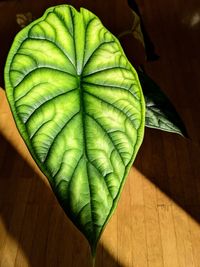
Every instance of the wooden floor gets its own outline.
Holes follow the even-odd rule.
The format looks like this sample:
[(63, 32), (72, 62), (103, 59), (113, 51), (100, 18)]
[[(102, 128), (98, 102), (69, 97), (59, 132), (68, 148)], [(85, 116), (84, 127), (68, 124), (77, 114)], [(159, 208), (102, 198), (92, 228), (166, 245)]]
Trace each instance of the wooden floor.
[[(131, 170), (123, 191), (118, 207), (102, 236), (98, 249), (95, 267), (200, 267), (200, 261), (200, 118), (200, 44), (200, 0), (192, 0), (188, 1), (176, 0), (161, 1), (155, 0), (144, 1), (139, 0), (146, 27), (156, 47), (156, 51), (160, 56), (159, 61), (148, 63), (145, 67), (148, 73), (156, 80), (171, 99), (185, 122), (190, 136), (189, 141), (178, 136), (153, 130), (146, 130), (144, 141), (133, 168)], [(51, 191), (45, 178), (34, 164), (15, 128), (5, 97), (4, 91), (0, 89), (0, 267), (91, 267), (88, 244), (67, 218), (58, 204)]]

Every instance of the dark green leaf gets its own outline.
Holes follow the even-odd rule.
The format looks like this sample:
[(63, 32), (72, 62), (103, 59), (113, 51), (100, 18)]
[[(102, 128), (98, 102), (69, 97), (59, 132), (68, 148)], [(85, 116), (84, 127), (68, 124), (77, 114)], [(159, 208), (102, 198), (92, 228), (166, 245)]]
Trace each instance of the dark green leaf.
[(176, 133), (184, 136), (188, 136), (187, 133), (186, 129), (183, 122), (170, 101), (167, 97), (160, 89), (158, 85), (149, 77), (144, 73), (138, 70), (138, 74), (143, 91), (144, 97), (145, 97), (146, 107), (146, 125), (147, 127), (159, 129), (164, 131)]
[(143, 42), (144, 40), (145, 49), (146, 51), (147, 61), (154, 61), (158, 59), (160, 57), (156, 54), (155, 49), (154, 44), (153, 44), (149, 35), (144, 25), (142, 15), (140, 14), (139, 5), (135, 2), (138, 2), (135, 0), (127, 0), (128, 3), (130, 7), (133, 11), (133, 12), (137, 14), (140, 20), (140, 26), (142, 37)]

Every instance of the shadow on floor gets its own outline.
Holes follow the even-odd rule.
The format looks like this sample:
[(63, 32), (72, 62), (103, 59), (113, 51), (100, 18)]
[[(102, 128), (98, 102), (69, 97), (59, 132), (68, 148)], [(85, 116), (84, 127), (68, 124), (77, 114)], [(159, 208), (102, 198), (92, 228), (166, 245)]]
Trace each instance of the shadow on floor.
[(157, 130), (150, 129), (146, 129), (145, 137), (134, 166), (173, 201), (181, 207), (197, 221), (200, 223), (200, 179), (199, 175), (200, 171), (199, 146), (190, 140), (174, 134), (162, 132)]
[[(1, 149), (0, 154), (0, 215), (6, 232), (12, 239), (6, 239), (5, 232), (1, 234), (1, 242), (2, 246), (0, 262), (0, 266), (11, 266), (50, 267), (77, 266), (88, 267), (92, 266), (89, 248), (87, 242), (81, 234), (73, 225), (64, 213), (54, 196), (51, 190), (40, 177), (36, 175), (33, 171), (8, 142), (0, 135), (0, 145)], [(122, 267), (109, 253), (101, 243), (97, 249), (96, 267)], [(12, 238), (16, 243), (17, 250), (13, 249)]]

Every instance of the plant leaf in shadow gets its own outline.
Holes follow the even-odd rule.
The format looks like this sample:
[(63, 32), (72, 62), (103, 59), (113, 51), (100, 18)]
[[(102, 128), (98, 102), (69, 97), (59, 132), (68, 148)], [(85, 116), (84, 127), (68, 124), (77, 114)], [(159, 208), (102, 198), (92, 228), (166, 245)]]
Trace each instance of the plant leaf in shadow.
[(146, 105), (146, 117), (145, 126), (148, 127), (174, 133), (179, 134), (183, 136), (188, 137), (187, 131), (185, 126), (181, 118), (176, 110), (173, 105), (168, 98), (155, 82), (144, 72), (138, 70), (138, 74), (143, 91), (145, 99)]

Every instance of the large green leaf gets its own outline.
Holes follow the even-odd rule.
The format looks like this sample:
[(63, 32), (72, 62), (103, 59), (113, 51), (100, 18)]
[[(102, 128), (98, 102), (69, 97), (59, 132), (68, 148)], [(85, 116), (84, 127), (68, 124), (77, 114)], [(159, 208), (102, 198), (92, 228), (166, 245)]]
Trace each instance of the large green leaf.
[(106, 29), (95, 15), (83, 8), (78, 12), (73, 7), (66, 5), (49, 8), (42, 17), (25, 28), (16, 36), (8, 57), (5, 72), (6, 92), (17, 126), (33, 157), (48, 179), (61, 205), (69, 217), (84, 234), (88, 240), (94, 254), (97, 242), (104, 227), (116, 206), (123, 184), (143, 139), (145, 108), (142, 92), (136, 72), (128, 61), (117, 39)]
[(138, 71), (139, 78), (142, 86), (146, 104), (146, 126), (148, 127), (157, 129), (165, 131), (179, 134), (187, 137), (187, 131), (182, 120), (174, 107), (168, 98), (161, 90), (157, 84), (148, 76), (144, 72)]

